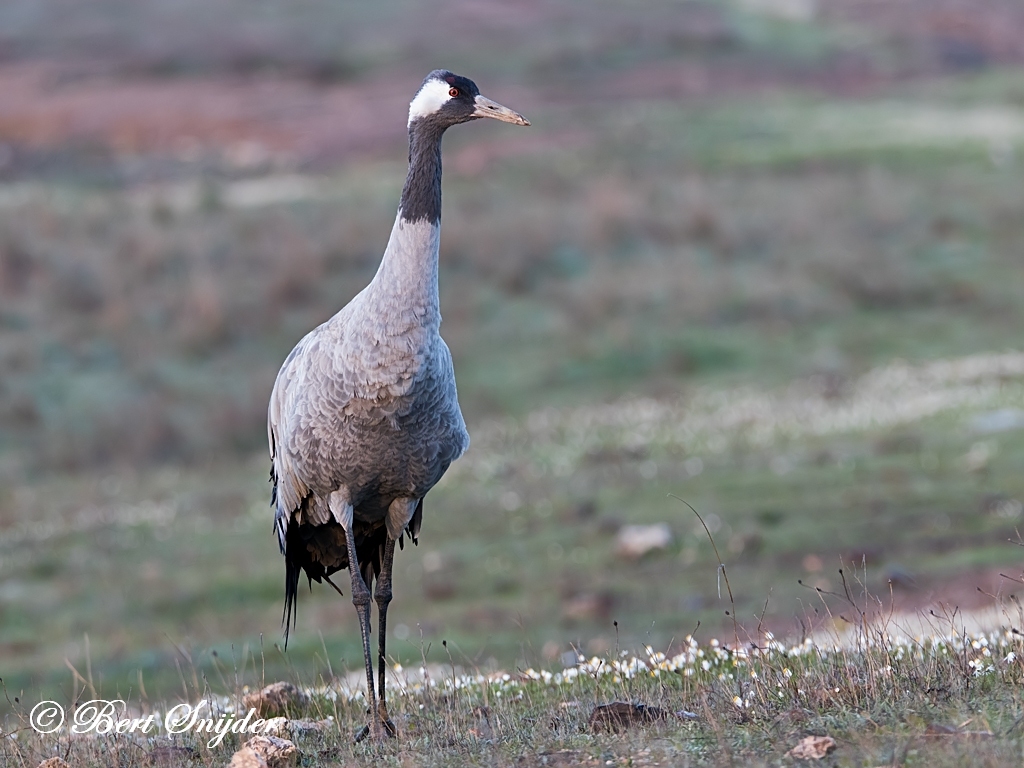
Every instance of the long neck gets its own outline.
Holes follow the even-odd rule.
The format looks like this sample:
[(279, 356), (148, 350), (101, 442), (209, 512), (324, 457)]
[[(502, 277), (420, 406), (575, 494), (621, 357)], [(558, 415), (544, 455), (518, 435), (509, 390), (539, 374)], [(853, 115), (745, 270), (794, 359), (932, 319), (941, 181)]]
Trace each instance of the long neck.
[(438, 263), (441, 203), (441, 137), (444, 130), (415, 120), (410, 129), (410, 162), (399, 210), (385, 253), (371, 288), (378, 296), (378, 305), (391, 306), (390, 316), (382, 318), (387, 324), (391, 333), (401, 334), (414, 327), (439, 327)]
[(412, 223), (424, 220), (435, 225), (439, 225), (441, 214), (441, 178), (442, 174), (441, 143), (444, 128), (431, 121), (424, 119), (416, 119), (410, 126), (409, 166), (407, 178), (403, 189), (400, 206), (402, 219)]

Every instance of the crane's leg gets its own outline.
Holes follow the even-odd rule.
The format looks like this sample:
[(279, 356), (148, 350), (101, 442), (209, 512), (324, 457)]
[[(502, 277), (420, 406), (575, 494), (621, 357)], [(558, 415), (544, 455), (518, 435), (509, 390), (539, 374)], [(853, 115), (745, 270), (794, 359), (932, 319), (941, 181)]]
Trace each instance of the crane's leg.
[(388, 534), (384, 548), (381, 569), (374, 592), (374, 598), (378, 606), (379, 621), (378, 634), (378, 693), (377, 712), (379, 721), (385, 730), (391, 735), (395, 735), (396, 729), (388, 714), (385, 695), (386, 659), (386, 619), (388, 606), (392, 598), (392, 570), (396, 541)]
[[(364, 662), (367, 681), (367, 699), (371, 716), (368, 732), (376, 742), (383, 738), (382, 727), (376, 715), (377, 709), (375, 697), (370, 640), (371, 636), (370, 617), (371, 594), (362, 576), (356, 555), (355, 536), (347, 530), (348, 552), (352, 589), (352, 602), (356, 608), (359, 619), (363, 646)], [(356, 740), (361, 740), (366, 734), (361, 732)]]
[[(344, 529), (347, 541), (348, 563), (351, 579), (352, 601), (357, 611), (360, 625), (367, 682), (367, 699), (371, 716), (368, 732), (377, 742), (383, 738), (382, 727), (376, 715), (377, 709), (374, 690), (373, 670), (370, 646), (370, 610), (371, 596), (370, 591), (362, 576), (356, 551), (352, 505), (347, 502), (347, 492), (339, 491), (331, 494), (329, 501), (332, 514)], [(357, 742), (366, 736), (367, 732), (363, 731), (356, 738)]]

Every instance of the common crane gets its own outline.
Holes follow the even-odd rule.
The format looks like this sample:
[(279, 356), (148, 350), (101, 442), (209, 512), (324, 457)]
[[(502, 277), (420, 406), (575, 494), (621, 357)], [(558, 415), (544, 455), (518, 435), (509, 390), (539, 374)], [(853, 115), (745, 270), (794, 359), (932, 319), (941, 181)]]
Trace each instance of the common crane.
[[(443, 69), (429, 73), (409, 106), (409, 166), (396, 220), (374, 279), (334, 316), (305, 336), (285, 359), (271, 394), (268, 417), (275, 530), (286, 562), (285, 641), (295, 624), (298, 583), (303, 570), (310, 583), (325, 581), (340, 593), (329, 576), (345, 567), (350, 571), (352, 599), (359, 618), (371, 719), (358, 738), (369, 734), (377, 740), (396, 733), (385, 703), (386, 612), (392, 596), (392, 565), (396, 542), (402, 545), (405, 532), (417, 542), (425, 496), (470, 442), (458, 401), (451, 355), (439, 332), (438, 264), (441, 208), (441, 141), (446, 128), (478, 118), (491, 118), (518, 125), (530, 125), (523, 116), (481, 95), (475, 83)], [(371, 653), (370, 588), (375, 578), (378, 610), (378, 686), (375, 694)]]

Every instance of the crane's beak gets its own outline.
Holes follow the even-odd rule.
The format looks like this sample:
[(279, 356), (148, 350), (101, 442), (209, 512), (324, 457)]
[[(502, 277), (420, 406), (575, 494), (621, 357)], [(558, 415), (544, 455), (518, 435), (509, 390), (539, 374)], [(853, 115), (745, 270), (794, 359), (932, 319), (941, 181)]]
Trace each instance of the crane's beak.
[(491, 118), (518, 125), (529, 126), (530, 122), (520, 114), (481, 95), (475, 96), (475, 107), (472, 117)]

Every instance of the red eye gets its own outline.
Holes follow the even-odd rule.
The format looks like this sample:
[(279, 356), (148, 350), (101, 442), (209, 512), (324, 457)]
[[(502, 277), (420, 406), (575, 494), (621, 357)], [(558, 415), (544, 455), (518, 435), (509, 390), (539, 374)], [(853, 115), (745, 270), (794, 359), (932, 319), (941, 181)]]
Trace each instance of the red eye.
[(453, 87), (449, 89), (449, 96), (453, 98), (455, 98), (459, 96), (459, 91), (457, 88)]

